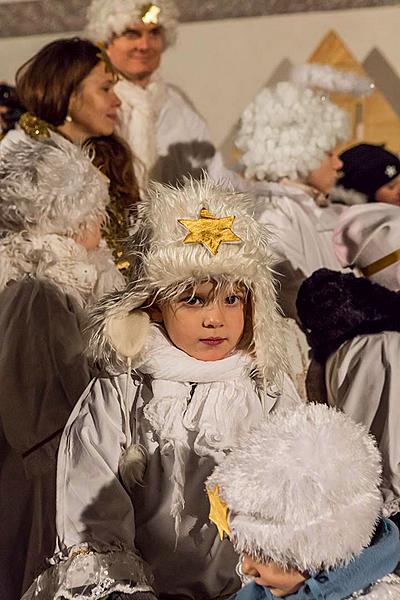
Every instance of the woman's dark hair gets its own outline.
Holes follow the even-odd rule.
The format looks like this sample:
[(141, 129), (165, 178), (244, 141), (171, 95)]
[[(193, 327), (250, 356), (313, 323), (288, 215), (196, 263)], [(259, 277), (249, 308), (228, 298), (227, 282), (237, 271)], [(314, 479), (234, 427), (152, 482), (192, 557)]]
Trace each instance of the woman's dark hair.
[[(107, 176), (110, 181), (109, 187), (110, 201), (107, 206), (108, 220), (103, 229), (103, 234), (118, 264), (126, 256), (126, 243), (129, 236), (129, 227), (133, 225), (137, 217), (137, 204), (140, 200), (139, 190), (134, 168), (134, 158), (129, 146), (117, 134), (107, 136), (92, 137), (85, 142), (85, 147), (91, 148), (94, 153), (93, 162), (99, 170)], [(119, 267), (127, 274), (126, 267)]]
[(45, 46), (34, 56), (18, 69), (16, 76), (16, 88), (18, 97), (28, 112), (33, 113), (41, 119), (56, 127), (64, 123), (67, 115), (70, 97), (101, 59), (99, 48), (90, 41), (76, 37), (57, 40)]

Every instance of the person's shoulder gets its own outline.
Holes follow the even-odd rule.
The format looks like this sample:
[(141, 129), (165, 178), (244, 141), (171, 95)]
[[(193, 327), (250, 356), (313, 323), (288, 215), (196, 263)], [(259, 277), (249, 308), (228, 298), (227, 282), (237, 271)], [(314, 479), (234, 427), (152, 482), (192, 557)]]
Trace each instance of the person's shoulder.
[(16, 281), (10, 281), (8, 285), (2, 290), (1, 295), (2, 299), (13, 298), (19, 304), (29, 303), (31, 306), (37, 303), (41, 305), (45, 302), (47, 306), (50, 304), (60, 304), (67, 305), (67, 301), (66, 296), (55, 284), (48, 280), (29, 276)]
[(245, 586), (230, 598), (230, 600), (273, 600), (273, 597), (267, 589), (267, 588), (261, 586), (254, 582), (245, 585)]
[(170, 106), (183, 111), (183, 114), (194, 116), (204, 121), (204, 119), (189, 96), (178, 86), (174, 84), (169, 83), (166, 85), (167, 95), (166, 107)]

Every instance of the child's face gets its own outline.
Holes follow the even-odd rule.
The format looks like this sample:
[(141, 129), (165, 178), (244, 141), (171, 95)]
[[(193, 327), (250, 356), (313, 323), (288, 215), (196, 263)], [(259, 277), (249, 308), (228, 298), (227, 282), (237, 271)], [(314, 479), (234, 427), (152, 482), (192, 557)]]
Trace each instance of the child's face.
[(204, 361), (214, 361), (222, 359), (228, 355), (236, 348), (243, 334), (245, 319), (245, 291), (220, 290), (215, 293), (213, 283), (205, 283), (197, 286), (195, 290), (188, 290), (175, 300), (167, 302), (151, 312), (154, 321), (163, 322), (165, 328), (170, 339), (174, 345), (192, 357)]
[(306, 579), (305, 575), (294, 569), (284, 570), (283, 568), (272, 562), (265, 564), (259, 563), (248, 555), (244, 555), (241, 567), (243, 574), (254, 577), (257, 584), (267, 587), (272, 594), (277, 597), (284, 597), (297, 591)]

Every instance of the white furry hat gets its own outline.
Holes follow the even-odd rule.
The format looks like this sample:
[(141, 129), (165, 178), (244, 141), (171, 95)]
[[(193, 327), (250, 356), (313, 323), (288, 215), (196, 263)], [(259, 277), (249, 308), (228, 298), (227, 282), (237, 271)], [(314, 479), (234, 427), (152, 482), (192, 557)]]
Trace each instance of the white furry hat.
[[(107, 296), (92, 314), (89, 347), (91, 355), (110, 368), (126, 367), (126, 358), (133, 360), (134, 365), (140, 364), (143, 345), (147, 335), (148, 318), (145, 312), (136, 309), (147, 305), (158, 298), (173, 298), (188, 288), (208, 279), (223, 284), (242, 282), (250, 292), (252, 304), (252, 345), (257, 373), (263, 383), (272, 383), (285, 368), (280, 334), (281, 318), (277, 311), (275, 293), (271, 269), (272, 260), (269, 249), (267, 230), (252, 217), (253, 200), (244, 194), (231, 191), (208, 180), (199, 182), (190, 180), (180, 189), (153, 183), (147, 199), (141, 205), (141, 221), (137, 234), (131, 238), (136, 257), (134, 281), (122, 293)], [(220, 238), (223, 242), (217, 247)]]
[(47, 139), (34, 139), (16, 132), (20, 135), (7, 145), (6, 151), (2, 152), (0, 163), (0, 230), (16, 232), (27, 231), (39, 234), (53, 233), (71, 236), (79, 231), (81, 225), (87, 224), (92, 220), (106, 215), (105, 209), (109, 199), (107, 179), (94, 167), (87, 153), (60, 136)]
[(381, 469), (379, 452), (373, 439), (363, 426), (357, 424), (344, 414), (324, 405), (302, 404), (295, 409), (273, 413), (256, 429), (243, 436), (238, 447), (217, 467), (207, 481), (207, 486), (214, 511), (222, 510), (226, 502), (229, 516), (218, 521), (221, 528), (226, 528), (237, 551), (247, 553), (263, 562), (272, 561), (284, 567), (292, 567), (302, 571), (315, 572), (347, 563), (369, 544), (381, 511), (382, 499), (379, 489)]
[(355, 266), (367, 277), (384, 286), (396, 291), (400, 289), (400, 207), (383, 203), (375, 203), (354, 206), (345, 211), (342, 215), (333, 236), (334, 247), (337, 258), (343, 266)]
[(98, 41), (107, 42), (114, 35), (121, 35), (128, 26), (141, 21), (152, 7), (157, 11), (156, 21), (164, 29), (166, 46), (173, 45), (176, 39), (177, 33), (177, 22), (179, 14), (174, 0), (157, 0), (153, 3), (142, 0), (92, 0), (87, 13), (87, 19), (88, 21), (86, 30), (88, 37), (94, 41)]
[(349, 133), (349, 121), (346, 113), (321, 93), (289, 82), (280, 82), (275, 87), (262, 89), (242, 114), (240, 127), (235, 144), (242, 151), (241, 162), (245, 168), (245, 177), (249, 179), (256, 178), (260, 180), (268, 179), (274, 181), (284, 177), (303, 180), (312, 170), (318, 168), (326, 153), (334, 149), (339, 142), (345, 140)]

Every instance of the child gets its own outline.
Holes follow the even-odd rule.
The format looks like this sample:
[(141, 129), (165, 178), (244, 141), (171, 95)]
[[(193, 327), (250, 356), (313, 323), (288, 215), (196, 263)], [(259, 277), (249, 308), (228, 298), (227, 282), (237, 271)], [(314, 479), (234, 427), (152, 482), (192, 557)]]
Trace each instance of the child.
[(371, 600), (391, 600), (400, 597), (400, 578), (392, 573), (400, 560), (399, 530), (391, 520), (379, 518), (382, 504), (379, 488), (381, 470), (379, 453), (372, 437), (360, 426), (341, 413), (322, 405), (299, 405), (295, 410), (273, 414), (257, 428), (242, 437), (240, 445), (214, 472), (207, 482), (211, 506), (210, 518), (216, 523), (219, 530), (229, 535), (237, 551), (242, 553), (241, 574), (255, 579), (232, 597), (236, 600), (272, 600), (277, 597), (293, 600), (343, 600), (348, 598), (367, 597)]
[(278, 407), (294, 404), (298, 399), (290, 382), (282, 376), (284, 363), (280, 333), (280, 319), (276, 307), (266, 232), (251, 216), (249, 199), (206, 182), (187, 182), (182, 190), (156, 185), (141, 208), (141, 225), (135, 241), (135, 279), (125, 291), (105, 298), (93, 315), (90, 345), (93, 356), (115, 370), (130, 364), (135, 370), (116, 377), (93, 380), (71, 417), (63, 435), (58, 464), (58, 553), (54, 558), (55, 565), (39, 578), (25, 598), (114, 598), (113, 593), (158, 595), (167, 598), (216, 598), (230, 595), (240, 586), (235, 574), (236, 559), (229, 543), (219, 541), (208, 519), (207, 501), (203, 494), (205, 480), (215, 466), (235, 444), (238, 434), (257, 424), (263, 416)]
[(124, 287), (123, 278), (114, 265), (111, 254), (101, 240), (101, 224), (106, 218), (106, 207), (109, 200), (107, 180), (93, 165), (87, 154), (60, 136), (56, 139), (33, 140), (28, 137), (14, 141), (3, 154), (0, 163), (0, 382), (0, 515), (1, 527), (0, 550), (0, 596), (9, 600), (17, 600), (46, 565), (46, 559), (54, 550), (56, 495), (56, 473), (57, 453), (62, 431), (75, 404), (91, 380), (80, 327), (87, 306), (106, 292)]
[[(304, 282), (299, 292), (297, 302), (299, 316), (309, 339), (314, 359), (319, 366), (327, 403), (340, 409), (367, 428), (376, 437), (383, 460), (383, 476), (382, 489), (385, 502), (384, 513), (394, 519), (400, 519), (400, 452), (399, 437), (400, 415), (398, 398), (400, 382), (398, 366), (400, 347), (400, 258), (399, 247), (400, 225), (400, 208), (386, 203), (376, 202), (351, 207), (339, 222), (334, 238), (336, 253), (342, 265), (355, 267), (365, 277), (355, 277), (352, 273), (344, 274), (324, 269), (316, 272)], [(314, 364), (313, 374), (318, 371)]]

